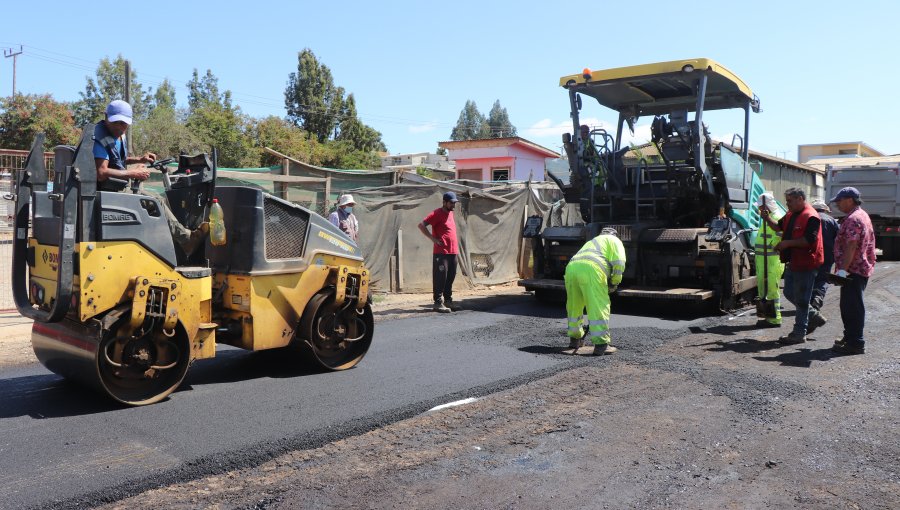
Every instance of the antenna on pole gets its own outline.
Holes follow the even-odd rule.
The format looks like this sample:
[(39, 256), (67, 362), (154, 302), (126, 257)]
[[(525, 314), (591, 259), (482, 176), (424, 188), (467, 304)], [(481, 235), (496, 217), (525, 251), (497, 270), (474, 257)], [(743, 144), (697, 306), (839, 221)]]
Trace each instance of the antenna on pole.
[(23, 47), (24, 46), (20, 45), (19, 50), (15, 51), (11, 48), (4, 50), (4, 57), (8, 58), (11, 57), (13, 58), (13, 77), (12, 96), (14, 97), (16, 94), (16, 72), (17, 56), (23, 53)]

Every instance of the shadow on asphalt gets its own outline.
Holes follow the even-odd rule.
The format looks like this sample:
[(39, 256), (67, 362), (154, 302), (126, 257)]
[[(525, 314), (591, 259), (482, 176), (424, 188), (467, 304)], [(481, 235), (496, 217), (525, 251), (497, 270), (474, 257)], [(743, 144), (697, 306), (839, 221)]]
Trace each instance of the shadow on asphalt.
[(755, 360), (770, 362), (779, 362), (782, 366), (787, 366), (805, 368), (809, 368), (814, 361), (827, 361), (833, 358), (843, 356), (840, 354), (836, 353), (829, 348), (816, 349), (806, 348), (802, 348), (795, 351), (782, 353), (776, 356), (754, 356)]
[(123, 407), (93, 390), (66, 380), (56, 374), (47, 374), (12, 378), (0, 380), (0, 418), (9, 418), (21, 416), (28, 416), (34, 419), (56, 418), (85, 415), (113, 411)]
[(695, 344), (690, 346), (702, 347), (705, 346), (713, 346), (705, 350), (712, 352), (726, 352), (726, 351), (738, 353), (757, 353), (785, 347), (774, 341), (761, 341), (749, 338), (730, 341), (717, 341), (700, 344)]
[[(0, 379), (0, 419), (22, 416), (29, 416), (35, 419), (55, 418), (86, 415), (126, 409), (130, 407), (119, 404), (96, 390), (67, 380), (55, 374), (44, 374)], [(291, 378), (326, 373), (324, 369), (298, 355), (277, 350), (257, 352), (228, 348), (217, 352), (215, 358), (196, 361), (189, 369), (183, 382), (175, 392), (191, 391), (194, 387), (208, 384), (229, 383), (262, 378)]]

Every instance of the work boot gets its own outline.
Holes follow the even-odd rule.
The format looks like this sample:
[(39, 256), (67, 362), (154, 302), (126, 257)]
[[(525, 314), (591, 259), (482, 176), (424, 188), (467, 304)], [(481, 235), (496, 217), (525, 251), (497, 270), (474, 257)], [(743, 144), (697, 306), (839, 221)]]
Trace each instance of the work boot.
[(780, 337), (777, 342), (783, 345), (792, 345), (805, 343), (806, 339), (805, 335), (798, 335), (792, 332), (787, 335)]
[(584, 337), (580, 338), (572, 338), (570, 337), (569, 347), (567, 348), (572, 349), (577, 349), (581, 348), (584, 344)]
[(451, 299), (446, 299), (444, 302), (446, 307), (450, 309), (450, 310), (454, 312), (459, 311), (462, 309), (461, 305), (457, 302)]
[(865, 344), (862, 342), (852, 342), (852, 343), (841, 341), (836, 341), (831, 350), (836, 353), (850, 355), (859, 355), (865, 353)]
[(606, 343), (608, 344), (599, 344), (595, 345), (592, 354), (594, 356), (598, 356), (609, 355), (617, 352), (617, 348), (612, 346), (613, 345)]
[(811, 334), (814, 330), (826, 324), (827, 323), (827, 319), (819, 313), (817, 313), (811, 317), (810, 317), (808, 326), (807, 327), (807, 334)]
[(441, 313), (450, 313), (451, 309), (445, 306), (443, 302), (439, 300), (435, 301), (433, 307), (433, 311)]
[(767, 320), (758, 320), (756, 324), (756, 328), (760, 329), (767, 328), (780, 328), (782, 324), (778, 324), (772, 323)]

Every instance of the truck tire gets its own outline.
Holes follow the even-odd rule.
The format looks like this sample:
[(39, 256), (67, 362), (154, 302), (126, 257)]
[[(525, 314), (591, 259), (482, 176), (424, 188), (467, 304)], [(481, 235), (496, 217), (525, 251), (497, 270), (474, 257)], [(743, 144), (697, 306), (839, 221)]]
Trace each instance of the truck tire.
[(882, 259), (887, 260), (896, 260), (900, 259), (900, 237), (883, 237), (878, 244), (882, 251)]

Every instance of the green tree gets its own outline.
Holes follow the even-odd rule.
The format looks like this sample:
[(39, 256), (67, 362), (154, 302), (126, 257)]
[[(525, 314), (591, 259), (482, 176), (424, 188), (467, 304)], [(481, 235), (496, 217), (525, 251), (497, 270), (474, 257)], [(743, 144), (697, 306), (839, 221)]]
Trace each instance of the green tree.
[(381, 138), (381, 133), (373, 128), (360, 121), (357, 115), (355, 99), (351, 92), (343, 103), (344, 107), (338, 129), (338, 135), (334, 138), (338, 141), (348, 141), (355, 150), (360, 151), (386, 151), (386, 147)]
[(451, 132), (451, 140), (456, 141), (488, 138), (490, 134), (490, 130), (485, 118), (479, 111), (475, 102), (471, 100), (467, 100), (463, 109), (461, 112), (456, 125)]
[(168, 108), (174, 112), (176, 106), (176, 91), (174, 86), (169, 81), (167, 77), (155, 91), (151, 105), (151, 109), (162, 108)]
[(487, 118), (487, 122), (490, 132), (490, 137), (494, 138), (507, 137), (512, 137), (517, 136), (517, 131), (510, 121), (506, 108), (501, 107), (499, 100), (496, 100)]
[(28, 95), (18, 94), (13, 97), (0, 98), (0, 147), (7, 149), (29, 149), (36, 134), (43, 132), (46, 136), (45, 145), (47, 149), (59, 144), (77, 144), (81, 131), (76, 127), (72, 113), (68, 105), (54, 100), (50, 94), (36, 95)]
[[(87, 82), (84, 91), (80, 93), (81, 99), (74, 104), (74, 115), (76, 124), (81, 125), (96, 122), (104, 118), (106, 107), (110, 101), (125, 98), (125, 77), (126, 61), (120, 54), (115, 60), (111, 61), (107, 58), (101, 60), (96, 72), (96, 78), (86, 77)], [(137, 81), (137, 74), (134, 68), (131, 68), (131, 94), (130, 103), (133, 109), (135, 118), (143, 119), (149, 111), (149, 94), (145, 93), (142, 87)]]
[(332, 137), (343, 107), (343, 89), (336, 88), (329, 68), (320, 63), (309, 48), (304, 48), (298, 55), (297, 71), (290, 73), (285, 91), (285, 104), (288, 120), (317, 137), (320, 143)]
[(187, 85), (189, 92), (189, 105), (186, 125), (204, 144), (214, 147), (218, 150), (218, 161), (221, 166), (228, 167), (257, 166), (259, 162), (258, 154), (252, 149), (252, 141), (245, 133), (249, 121), (242, 113), (239, 107), (233, 106), (230, 91), (219, 92), (218, 80), (209, 69), (202, 79), (195, 68), (192, 78)]
[(318, 143), (315, 138), (311, 138), (308, 133), (284, 119), (274, 116), (270, 116), (262, 119), (254, 119), (249, 129), (262, 166), (273, 166), (281, 163), (279, 158), (266, 152), (263, 148), (268, 147), (296, 159), (318, 165), (319, 161), (315, 161)]
[(136, 155), (149, 151), (157, 154), (160, 158), (169, 157), (174, 157), (183, 152), (190, 154), (207, 151), (211, 148), (201, 140), (200, 136), (193, 131), (178, 117), (187, 115), (185, 111), (177, 111), (167, 106), (155, 106), (144, 121), (135, 124), (132, 129), (132, 141)]

